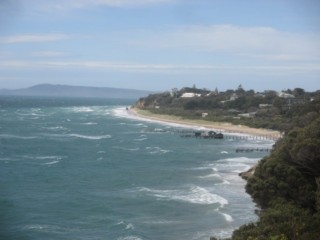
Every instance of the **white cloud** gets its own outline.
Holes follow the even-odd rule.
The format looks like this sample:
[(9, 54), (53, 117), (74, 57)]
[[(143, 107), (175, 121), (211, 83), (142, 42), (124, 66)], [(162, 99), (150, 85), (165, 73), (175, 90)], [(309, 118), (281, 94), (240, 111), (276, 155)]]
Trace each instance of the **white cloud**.
[(229, 65), (205, 65), (161, 64), (146, 64), (124, 63), (101, 61), (32, 61), (14, 60), (12, 61), (0, 61), (0, 67), (5, 69), (10, 68), (19, 70), (20, 69), (31, 69), (35, 70), (47, 68), (47, 69), (52, 68), (59, 70), (67, 69), (78, 70), (91, 70), (125, 72), (154, 73), (182, 73), (182, 74), (190, 72), (233, 72), (246, 73), (255, 71), (262, 74), (266, 73), (286, 75), (287, 74), (313, 72), (320, 72), (320, 64), (306, 65), (249, 65), (245, 66)]
[(47, 58), (54, 57), (60, 57), (67, 56), (68, 54), (67, 52), (55, 51), (40, 51), (36, 52), (33, 52), (32, 55), (36, 57), (49, 57)]
[(294, 33), (281, 31), (273, 28), (265, 27), (243, 27), (231, 25), (214, 25), (212, 26), (193, 26), (179, 27), (175, 29), (152, 32), (141, 31), (139, 37), (128, 42), (129, 44), (142, 47), (157, 48), (180, 49), (190, 51), (202, 51), (223, 54), (239, 55), (263, 58), (273, 60), (320, 60), (320, 34), (304, 33)]
[(0, 37), (0, 43), (6, 43), (10, 44), (17, 43), (37, 43), (46, 42), (59, 41), (64, 40), (69, 38), (68, 36), (64, 34), (60, 34), (56, 33), (57, 34), (32, 34), (18, 35), (14, 36)]
[(100, 6), (113, 7), (136, 7), (147, 6), (151, 5), (164, 4), (176, 2), (181, 0), (56, 0), (51, 2), (39, 0), (31, 0), (36, 8), (43, 11), (50, 12), (59, 10), (60, 11), (68, 10), (80, 8), (87, 8)]
[(79, 2), (81, 2), (86, 5), (90, 5), (93, 4), (98, 5), (115, 6), (119, 7), (132, 6), (140, 6), (145, 5), (156, 4), (169, 3), (175, 1), (173, 0), (83, 0)]

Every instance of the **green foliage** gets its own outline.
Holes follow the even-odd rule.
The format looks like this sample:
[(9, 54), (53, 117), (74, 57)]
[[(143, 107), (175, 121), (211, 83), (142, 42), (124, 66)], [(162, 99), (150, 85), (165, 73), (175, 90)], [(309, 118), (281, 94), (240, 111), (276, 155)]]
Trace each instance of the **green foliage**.
[(248, 180), (246, 187), (247, 191), (259, 205), (263, 208), (269, 207), (273, 199), (285, 199), (289, 201), (295, 201), (297, 205), (313, 208), (315, 203), (314, 201), (315, 197), (316, 185), (307, 178), (299, 171), (295, 167), (290, 165), (277, 156), (271, 156), (260, 163), (256, 169), (254, 176)]
[[(175, 88), (170, 92), (152, 94), (147, 97), (140, 99), (137, 105), (156, 113), (177, 115), (186, 118), (201, 118), (200, 111), (210, 113), (206, 120), (215, 122), (226, 121), (236, 124), (246, 125), (252, 127), (273, 129), (283, 131), (287, 131), (294, 126), (304, 126), (314, 120), (318, 115), (320, 107), (320, 92), (308, 93), (301, 89), (288, 90), (288, 91), (303, 100), (297, 104), (293, 103), (289, 104), (288, 100), (277, 96), (276, 92), (272, 91), (266, 91), (262, 94), (257, 94), (252, 90), (245, 91), (240, 85), (237, 90), (228, 90), (224, 92), (212, 91), (205, 89), (199, 89), (195, 87), (186, 87), (179, 90)], [(240, 113), (247, 113), (249, 112), (256, 112), (255, 118), (251, 119), (243, 118), (234, 118)], [(200, 97), (186, 98), (181, 98), (182, 94), (188, 92), (202, 95)], [(258, 107), (261, 104), (268, 104), (272, 107), (262, 108)], [(237, 98), (231, 100), (231, 96), (235, 96), (235, 93)], [(309, 101), (312, 96), (315, 101)]]
[(191, 100), (187, 102), (184, 104), (184, 109), (188, 110), (192, 110), (197, 109), (199, 105), (198, 101), (194, 100)]
[(262, 240), (318, 240), (320, 236), (320, 220), (318, 216), (312, 214), (309, 210), (295, 206), (294, 204), (288, 203), (285, 201), (275, 201), (271, 207), (265, 210), (260, 213), (260, 220), (254, 224), (253, 223), (242, 226), (233, 233), (232, 239), (235, 240), (255, 239)]
[(319, 117), (303, 128), (295, 127), (281, 141), (277, 142), (275, 149), (270, 156), (263, 159), (256, 168), (255, 173), (247, 182), (246, 189), (262, 209), (259, 215), (260, 219), (257, 223), (243, 226), (234, 232), (232, 240), (245, 239), (263, 239), (313, 240), (320, 239), (320, 167), (320, 153), (319, 149), (320, 143), (320, 117)]

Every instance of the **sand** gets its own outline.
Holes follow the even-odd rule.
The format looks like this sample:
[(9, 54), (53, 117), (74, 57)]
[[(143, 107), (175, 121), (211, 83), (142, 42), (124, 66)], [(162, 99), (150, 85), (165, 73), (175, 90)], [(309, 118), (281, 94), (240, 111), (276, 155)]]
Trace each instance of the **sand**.
[(230, 123), (224, 122), (213, 122), (204, 120), (200, 120), (184, 119), (180, 117), (176, 116), (159, 114), (155, 114), (150, 112), (146, 110), (142, 110), (137, 108), (130, 108), (130, 113), (141, 118), (158, 121), (166, 123), (170, 123), (181, 124), (193, 127), (203, 127), (208, 129), (212, 129), (218, 131), (230, 133), (234, 133), (247, 134), (257, 136), (263, 136), (272, 139), (277, 139), (281, 137), (281, 133), (278, 131), (266, 129), (256, 128), (252, 128), (247, 126), (241, 125), (235, 125)]

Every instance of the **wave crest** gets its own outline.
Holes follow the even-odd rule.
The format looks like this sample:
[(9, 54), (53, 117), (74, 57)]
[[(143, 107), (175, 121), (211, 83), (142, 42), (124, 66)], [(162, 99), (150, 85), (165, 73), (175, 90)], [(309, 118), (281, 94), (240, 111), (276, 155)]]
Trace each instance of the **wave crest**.
[(149, 194), (160, 199), (169, 200), (181, 201), (196, 204), (208, 205), (217, 203), (221, 205), (221, 207), (228, 204), (228, 200), (216, 194), (212, 193), (205, 189), (198, 186), (193, 186), (188, 189), (184, 190), (158, 190), (146, 188), (140, 188), (139, 191), (148, 193)]

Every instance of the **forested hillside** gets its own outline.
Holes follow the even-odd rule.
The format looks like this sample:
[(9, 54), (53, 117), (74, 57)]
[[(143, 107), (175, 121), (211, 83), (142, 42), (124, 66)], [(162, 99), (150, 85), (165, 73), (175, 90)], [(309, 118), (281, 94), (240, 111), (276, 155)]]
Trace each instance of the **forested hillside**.
[(249, 178), (246, 187), (247, 192), (252, 196), (254, 200), (261, 208), (258, 214), (260, 218), (258, 222), (243, 226), (233, 234), (232, 240), (254, 239), (265, 240), (316, 240), (320, 239), (320, 140), (320, 131), (319, 102), (318, 105), (318, 114), (313, 113), (305, 127), (296, 126), (281, 140), (277, 142), (275, 149), (270, 156), (261, 160), (257, 167), (253, 176)]
[[(201, 119), (218, 122), (230, 122), (236, 124), (241, 124), (258, 128), (265, 128), (283, 131), (291, 129), (293, 122), (300, 121), (303, 125), (302, 115), (306, 118), (311, 117), (308, 115), (304, 116), (306, 111), (310, 114), (313, 114), (313, 105), (309, 103), (320, 97), (320, 91), (312, 92), (306, 92), (304, 89), (298, 88), (291, 90), (290, 89), (280, 92), (269, 90), (262, 92), (256, 92), (253, 90), (244, 90), (241, 85), (235, 90), (228, 90), (220, 93), (217, 88), (213, 91), (205, 89), (199, 89), (195, 87), (190, 88), (174, 89), (165, 93), (152, 94), (146, 97), (142, 98), (136, 103), (136, 107), (150, 111), (159, 114), (166, 114), (180, 116), (184, 118)], [(310, 105), (309, 109), (306, 105)]]

